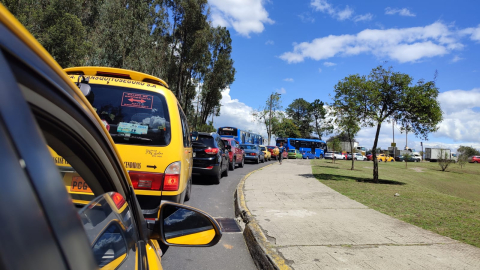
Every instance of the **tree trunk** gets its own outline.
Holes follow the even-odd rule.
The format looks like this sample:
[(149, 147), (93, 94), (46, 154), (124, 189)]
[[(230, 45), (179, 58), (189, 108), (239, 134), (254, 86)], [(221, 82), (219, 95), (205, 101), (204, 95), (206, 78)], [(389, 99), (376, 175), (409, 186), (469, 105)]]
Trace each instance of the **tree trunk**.
[(372, 159), (374, 163), (373, 174), (373, 180), (376, 184), (377, 183), (379, 182), (378, 171), (378, 162), (376, 157), (376, 153), (379, 134), (381, 127), (381, 122), (379, 122), (377, 126), (377, 129), (373, 147), (372, 150)]
[(350, 132), (347, 132), (349, 137), (351, 150), (352, 158), (352, 163), (351, 170), (354, 170), (354, 161), (355, 159), (353, 153), (354, 155), (353, 146), (353, 140), (350, 135)]

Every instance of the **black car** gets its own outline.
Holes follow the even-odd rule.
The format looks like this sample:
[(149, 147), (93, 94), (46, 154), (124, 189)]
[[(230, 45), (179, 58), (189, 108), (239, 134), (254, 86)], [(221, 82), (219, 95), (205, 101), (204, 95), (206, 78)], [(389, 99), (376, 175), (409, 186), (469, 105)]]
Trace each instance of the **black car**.
[(244, 149), (245, 153), (245, 160), (248, 161), (253, 161), (258, 164), (258, 163), (263, 162), (261, 163), (265, 162), (265, 155), (263, 151), (262, 152), (259, 145), (251, 144), (241, 144), (239, 148)]
[(213, 176), (214, 183), (219, 184), (222, 176), (228, 176), (229, 156), (228, 152), (231, 147), (229, 145), (225, 145), (220, 136), (216, 133), (194, 132), (192, 135), (193, 161), (193, 173)]

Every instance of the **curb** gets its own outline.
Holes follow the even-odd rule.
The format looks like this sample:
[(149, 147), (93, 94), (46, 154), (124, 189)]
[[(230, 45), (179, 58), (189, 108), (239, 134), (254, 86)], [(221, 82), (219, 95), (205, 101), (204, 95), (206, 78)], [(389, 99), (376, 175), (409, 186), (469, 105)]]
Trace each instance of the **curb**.
[(245, 181), (250, 175), (269, 166), (274, 164), (270, 164), (249, 173), (242, 179), (238, 185), (234, 196), (235, 212), (235, 216), (241, 218), (245, 224), (245, 228), (243, 234), (244, 238), (253, 260), (258, 269), (290, 270), (291, 269), (266, 238), (261, 228), (250, 212), (246, 205), (245, 196), (243, 192)]

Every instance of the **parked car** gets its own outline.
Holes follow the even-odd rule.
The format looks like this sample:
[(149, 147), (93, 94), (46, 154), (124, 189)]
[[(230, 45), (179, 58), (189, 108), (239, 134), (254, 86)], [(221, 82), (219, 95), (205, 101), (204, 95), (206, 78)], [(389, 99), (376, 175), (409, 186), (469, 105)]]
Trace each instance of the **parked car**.
[(468, 162), (471, 163), (480, 163), (480, 156), (471, 156), (470, 158), (469, 156)]
[(411, 162), (420, 162), (421, 160), (420, 158), (412, 155), (406, 160), (405, 161), (405, 156), (403, 155), (396, 157), (395, 160), (401, 162), (406, 162), (404, 161)]
[(267, 148), (270, 152), (273, 159), (278, 160), (279, 156), (279, 148), (276, 146), (267, 146)]
[(347, 157), (343, 154), (339, 152), (334, 152), (334, 155), (335, 159), (340, 160), (346, 160)]
[(220, 184), (220, 179), (224, 176), (228, 176), (229, 168), (229, 150), (231, 149), (230, 145), (225, 145), (220, 136), (215, 132), (210, 133), (202, 132), (192, 132), (193, 152), (193, 173), (204, 175), (212, 176), (215, 184)]
[(300, 150), (295, 149), (291, 149), (289, 150), (288, 151), (288, 159), (295, 159), (300, 158), (300, 159), (302, 158), (302, 154), (298, 151)]
[(422, 156), (417, 152), (415, 152), (410, 155), (416, 159), (416, 160), (421, 161), (422, 161)]
[(253, 161), (257, 164), (261, 162), (265, 162), (265, 156), (264, 152), (261, 151), (259, 146), (254, 144), (241, 144), (240, 146), (245, 152), (245, 160), (248, 161)]
[[(106, 128), (92, 106), (86, 100), (79, 88), (88, 87), (80, 82), (78, 86), (71, 82), (58, 64), (34, 38), (4, 7), (0, 4), (0, 76), (2, 96), (9, 97), (0, 99), (0, 168), (3, 180), (0, 195), (5, 206), (0, 208), (2, 223), (2, 237), (0, 247), (1, 269), (161, 269), (161, 250), (158, 241), (177, 246), (210, 246), (218, 243), (222, 235), (220, 227), (214, 218), (192, 207), (169, 202), (165, 202), (158, 208), (156, 220), (146, 220), (143, 215), (134, 188), (135, 179), (129, 177), (128, 171), (120, 159), (120, 154)], [(63, 168), (57, 167), (48, 149), (55, 151), (68, 167)], [(73, 196), (72, 190), (89, 190), (93, 198), (87, 197), (79, 198)], [(74, 178), (65, 178), (66, 170), (79, 174)], [(190, 223), (192, 217), (200, 222)], [(72, 183), (82, 184), (73, 187)]]
[(373, 161), (373, 156), (371, 153), (366, 155), (367, 161)]
[(382, 162), (395, 162), (395, 159), (393, 157), (383, 154), (378, 154), (377, 157), (377, 161)]
[(353, 158), (354, 156), (355, 160), (361, 161), (365, 161), (367, 160), (366, 156), (364, 156), (360, 153), (354, 153)]
[(244, 158), (245, 154), (244, 150), (240, 148), (239, 144), (235, 139), (222, 137), (223, 142), (224, 141), (225, 145), (229, 145), (230, 146), (229, 153), (229, 169), (233, 171), (237, 165), (241, 168), (245, 167), (244, 166)]
[(315, 155), (313, 154), (309, 151), (305, 151), (302, 155), (302, 158), (305, 159), (315, 159)]
[(325, 152), (324, 157), (326, 159), (333, 159), (334, 155), (334, 152), (328, 151), (330, 152)]
[(260, 149), (264, 154), (265, 158), (265, 160), (270, 161), (271, 161), (272, 158), (271, 153), (266, 146), (262, 145), (259, 145)]

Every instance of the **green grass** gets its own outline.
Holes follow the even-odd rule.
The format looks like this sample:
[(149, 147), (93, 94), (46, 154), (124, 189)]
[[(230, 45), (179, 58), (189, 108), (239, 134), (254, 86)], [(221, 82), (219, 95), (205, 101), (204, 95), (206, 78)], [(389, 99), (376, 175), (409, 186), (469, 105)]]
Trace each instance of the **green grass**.
[[(313, 160), (312, 165), (313, 174), (318, 180), (342, 194), (371, 208), (396, 218), (434, 232), (475, 246), (480, 247), (480, 164), (468, 164), (462, 169), (456, 164), (450, 165), (446, 172), (442, 172), (437, 163), (424, 162), (418, 163), (408, 163), (408, 169), (405, 168), (405, 163), (399, 162), (379, 163), (379, 172), (380, 180), (378, 184), (372, 182), (373, 162), (367, 162), (359, 161), (355, 162), (355, 170), (350, 170), (352, 161), (337, 161), (334, 165), (331, 161), (323, 160)], [(400, 197), (395, 197), (394, 193), (399, 193)]]

